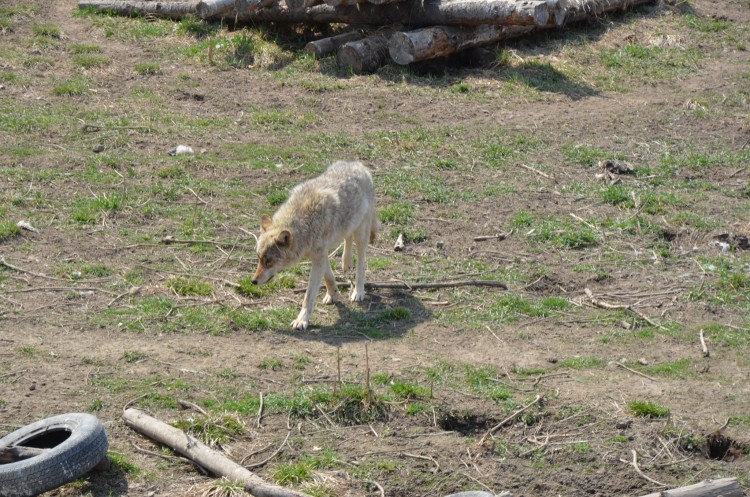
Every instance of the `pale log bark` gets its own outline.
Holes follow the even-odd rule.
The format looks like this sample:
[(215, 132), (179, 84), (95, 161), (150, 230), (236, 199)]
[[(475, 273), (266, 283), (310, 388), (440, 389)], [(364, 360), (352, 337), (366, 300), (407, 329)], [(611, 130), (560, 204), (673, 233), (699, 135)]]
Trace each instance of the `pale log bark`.
[(235, 0), (200, 0), (196, 6), (197, 15), (202, 19), (207, 19), (219, 15), (226, 15), (235, 8)]
[(233, 481), (244, 483), (246, 491), (257, 497), (311, 497), (306, 494), (265, 482), (260, 477), (208, 447), (188, 434), (136, 409), (131, 408), (124, 410), (123, 419), (128, 426), (154, 440), (168, 446), (183, 455), (189, 458), (213, 474), (224, 476)]
[(313, 56), (318, 59), (322, 58), (337, 52), (343, 45), (349, 42), (359, 40), (363, 38), (363, 34), (358, 30), (343, 33), (338, 35), (309, 42), (305, 47), (305, 52)]
[(504, 26), (486, 25), (465, 27), (451, 26), (435, 26), (412, 31), (394, 33), (391, 37), (388, 45), (390, 57), (397, 63), (403, 65), (448, 55), (468, 48), (523, 35), (530, 32), (534, 27), (528, 26)]
[(384, 64), (388, 55), (387, 43), (391, 32), (383, 31), (374, 34), (364, 39), (345, 43), (339, 50), (337, 54), (337, 60), (339, 64), (344, 67), (350, 67), (355, 74), (363, 74), (373, 72)]
[(304, 11), (304, 10), (316, 5), (322, 4), (324, 0), (285, 0), (287, 7), (292, 10), (300, 10)]
[[(541, 0), (518, 2), (511, 0), (406, 0), (385, 6), (363, 3), (358, 5), (334, 7), (324, 4), (315, 6), (305, 11), (288, 10), (276, 6), (261, 10), (249, 11), (238, 9), (238, 21), (249, 21), (342, 23), (356, 25), (383, 25), (396, 24), (420, 27), (439, 25), (528, 25), (540, 28), (552, 28), (568, 23), (586, 20), (607, 13), (654, 1), (650, 0)], [(238, 0), (243, 1), (260, 1), (256, 0)]]
[(619, 10), (623, 11), (638, 5), (648, 3), (655, 0), (564, 0), (561, 4), (559, 8), (550, 10), (550, 15), (547, 27), (551, 27), (560, 26), (567, 23), (583, 21), (587, 19), (593, 19), (604, 14), (614, 12)]
[(196, 2), (169, 2), (147, 1), (87, 1), (79, 2), (78, 6), (80, 9), (89, 8), (102, 11), (112, 11), (122, 15), (150, 14), (175, 19), (183, 18), (187, 16), (196, 14)]
[(746, 493), (741, 488), (736, 478), (723, 478), (715, 480), (706, 480), (697, 484), (663, 491), (642, 496), (643, 497), (741, 497), (746, 497)]
[(304, 13), (291, 12), (280, 9), (270, 9), (265, 11), (249, 12), (238, 10), (238, 20), (262, 20), (284, 22), (319, 22), (342, 23), (357, 25), (375, 25), (404, 24), (414, 26), (424, 26), (448, 24), (475, 25), (491, 24), (518, 25), (546, 25), (550, 23), (550, 12), (556, 12), (562, 9), (560, 2), (565, 0), (529, 0), (523, 1), (505, 0), (405, 0), (403, 2), (382, 6), (365, 3), (334, 8), (327, 4), (314, 6)]
[(256, 12), (267, 7), (272, 7), (278, 0), (235, 0), (235, 11), (240, 18), (244, 17), (246, 20)]
[(324, 3), (329, 6), (334, 7), (355, 6), (366, 1), (367, 0), (324, 0)]

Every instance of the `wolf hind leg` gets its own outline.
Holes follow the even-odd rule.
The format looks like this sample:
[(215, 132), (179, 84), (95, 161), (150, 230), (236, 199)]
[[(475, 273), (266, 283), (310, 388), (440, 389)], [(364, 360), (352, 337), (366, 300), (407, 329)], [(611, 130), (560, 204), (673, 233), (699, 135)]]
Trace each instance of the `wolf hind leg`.
[(342, 270), (345, 272), (349, 271), (353, 265), (353, 253), (352, 249), (353, 241), (353, 236), (347, 236), (344, 241), (344, 246), (342, 260)]
[(330, 266), (330, 262), (326, 259), (325, 271), (323, 276), (327, 292), (323, 299), (323, 304), (333, 304), (339, 300), (339, 294), (338, 289), (336, 283), (334, 274)]

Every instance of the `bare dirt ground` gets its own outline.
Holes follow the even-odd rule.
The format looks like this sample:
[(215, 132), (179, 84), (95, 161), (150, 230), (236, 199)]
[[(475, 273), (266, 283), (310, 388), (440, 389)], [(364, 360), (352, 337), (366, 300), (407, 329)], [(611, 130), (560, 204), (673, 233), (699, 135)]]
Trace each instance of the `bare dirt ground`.
[[(460, 57), (409, 69), (387, 66), (371, 76), (352, 76), (329, 60), (319, 62), (297, 56), (304, 39), (266, 27), (256, 29), (252, 61), (220, 58), (241, 31), (180, 32), (177, 23), (76, 13), (76, 1), (0, 3), (0, 156), (0, 435), (43, 417), (66, 412), (94, 412), (106, 426), (114, 467), (88, 476), (47, 495), (135, 496), (222, 495), (213, 478), (124, 426), (122, 407), (138, 407), (195, 433), (263, 477), (317, 495), (430, 496), (472, 489), (523, 496), (636, 495), (730, 475), (748, 487), (750, 407), (750, 259), (739, 238), (722, 254), (720, 234), (750, 234), (750, 56), (747, 50), (750, 4), (745, 0), (648, 5), (634, 12), (482, 51), (478, 65)], [(262, 294), (235, 286), (254, 271), (253, 247), (260, 214), (273, 211), (284, 191), (340, 158), (360, 158), (372, 168), (384, 227), (371, 252), (368, 280), (420, 282), (485, 279), (506, 281), (509, 292), (470, 287), (416, 292), (373, 290), (366, 303), (316, 307), (311, 330), (294, 333), (286, 327), (298, 310), (307, 270), (304, 264)], [(706, 435), (727, 423), (734, 450), (709, 459)], [(633, 163), (638, 173), (602, 179), (600, 161), (611, 157)], [(179, 143), (193, 146), (197, 155), (171, 157), (165, 152)], [(479, 442), (493, 427), (538, 397), (542, 399)], [(669, 409), (667, 414), (642, 415), (638, 401)], [(636, 310), (596, 308), (585, 289), (602, 301)], [(398, 232), (408, 234), (404, 253), (391, 250)], [(222, 242), (164, 244), (163, 237)], [(704, 330), (711, 356), (701, 354), (699, 331)], [(473, 237), (503, 232), (507, 237), (478, 242)], [(11, 228), (27, 219), (39, 232)], [(634, 451), (648, 480), (631, 466)], [(81, 92), (60, 89), (63, 83), (82, 84)], [(217, 60), (207, 60), (209, 44), (214, 44)]]

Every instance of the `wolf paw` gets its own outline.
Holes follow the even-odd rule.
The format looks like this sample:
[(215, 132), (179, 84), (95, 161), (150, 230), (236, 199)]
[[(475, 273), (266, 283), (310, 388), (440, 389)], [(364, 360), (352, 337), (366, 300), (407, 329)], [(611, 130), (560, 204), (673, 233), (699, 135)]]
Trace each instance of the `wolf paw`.
[(350, 301), (353, 302), (360, 302), (364, 301), (365, 297), (365, 293), (364, 292), (360, 292), (355, 289), (351, 294), (350, 297)]
[(309, 322), (307, 318), (303, 318), (299, 317), (293, 321), (291, 322), (292, 329), (302, 331), (306, 330), (308, 326)]
[(334, 303), (338, 301), (339, 297), (338, 293), (332, 295), (332, 294), (327, 293), (323, 298), (322, 300), (323, 304), (329, 305)]

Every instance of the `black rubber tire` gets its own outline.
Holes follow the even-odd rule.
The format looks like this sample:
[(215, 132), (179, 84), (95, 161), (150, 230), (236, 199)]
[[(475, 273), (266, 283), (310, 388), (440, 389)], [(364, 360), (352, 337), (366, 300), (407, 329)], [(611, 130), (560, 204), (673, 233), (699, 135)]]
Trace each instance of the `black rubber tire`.
[(36, 448), (45, 448), (49, 450), (35, 457), (7, 464), (0, 464), (0, 497), (32, 497), (70, 482), (85, 474), (105, 458), (108, 447), (107, 435), (100, 421), (93, 415), (82, 413), (70, 413), (44, 419), (28, 425), (0, 439), (0, 446), (6, 445), (11, 446), (17, 445)]

